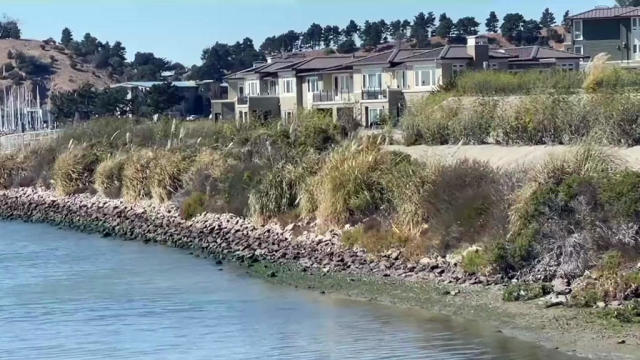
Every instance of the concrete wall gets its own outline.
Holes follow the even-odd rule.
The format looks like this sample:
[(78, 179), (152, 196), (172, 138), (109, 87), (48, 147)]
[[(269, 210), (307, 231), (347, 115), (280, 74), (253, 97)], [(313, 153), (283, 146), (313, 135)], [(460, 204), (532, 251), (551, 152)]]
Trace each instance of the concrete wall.
[(587, 56), (593, 57), (600, 53), (607, 53), (611, 55), (611, 61), (620, 61), (629, 60), (631, 57), (632, 44), (630, 42), (630, 19), (596, 19), (592, 20), (583, 20), (583, 40), (574, 40), (573, 45), (583, 45), (583, 54)]

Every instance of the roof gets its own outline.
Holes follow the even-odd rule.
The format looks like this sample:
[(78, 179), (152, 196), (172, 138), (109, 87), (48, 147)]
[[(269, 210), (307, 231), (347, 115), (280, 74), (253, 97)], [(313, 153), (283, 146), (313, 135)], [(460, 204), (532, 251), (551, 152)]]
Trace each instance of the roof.
[(510, 60), (512, 61), (521, 61), (545, 59), (582, 59), (588, 57), (570, 52), (554, 49), (549, 47), (533, 46), (522, 47), (507, 48), (500, 50), (506, 53), (517, 57)]
[(568, 17), (573, 20), (580, 19), (591, 19), (614, 18), (624, 18), (629, 17), (638, 16), (638, 10), (640, 10), (640, 7), (625, 7), (616, 6), (612, 7), (598, 7), (575, 15)]

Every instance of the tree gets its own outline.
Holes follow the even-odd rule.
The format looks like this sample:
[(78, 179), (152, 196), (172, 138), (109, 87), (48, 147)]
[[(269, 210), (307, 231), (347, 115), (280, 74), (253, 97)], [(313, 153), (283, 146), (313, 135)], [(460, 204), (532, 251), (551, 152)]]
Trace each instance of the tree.
[(331, 47), (332, 45), (337, 46), (340, 42), (342, 34), (340, 28), (336, 26), (327, 25), (323, 30), (322, 37), (322, 42), (325, 48)]
[(499, 20), (495, 11), (491, 11), (488, 18), (486, 20), (485, 25), (487, 32), (493, 33), (497, 33), (498, 31)]
[(62, 31), (62, 33), (60, 43), (66, 47), (73, 41), (73, 36), (71, 30), (67, 27), (65, 27)]
[(307, 29), (308, 30), (304, 33), (302, 42), (304, 46), (308, 48), (313, 49), (319, 48), (322, 41), (322, 37), (323, 29), (321, 25), (314, 23)]
[(435, 24), (435, 16), (433, 12), (429, 12), (426, 16), (424, 12), (420, 12), (414, 19), (413, 23), (411, 27), (411, 32), (410, 36), (415, 42), (416, 47), (421, 48), (427, 47), (429, 44), (429, 40), (431, 28), (433, 28)]
[(518, 13), (507, 13), (503, 19), (503, 22), (500, 28), (502, 34), (507, 40), (511, 41), (515, 39), (521, 33), (523, 24), (525, 20), (523, 15)]
[(245, 37), (242, 42), (237, 42), (231, 46), (231, 57), (230, 62), (231, 66), (222, 69), (228, 72), (233, 72), (245, 69), (251, 67), (255, 62), (264, 60), (264, 56), (256, 50), (252, 38)]
[(361, 30), (360, 26), (353, 20), (350, 20), (349, 24), (343, 29), (343, 34), (346, 39), (352, 38), (356, 35), (358, 35)]
[(380, 22), (371, 22), (367, 20), (364, 24), (359, 34), (359, 36), (362, 42), (362, 46), (369, 48), (374, 47), (378, 45), (382, 42), (384, 35), (384, 30)]
[(340, 43), (337, 48), (338, 53), (343, 54), (350, 54), (355, 52), (359, 49), (358, 48), (355, 41), (353, 39), (349, 38)]
[(128, 92), (126, 88), (107, 88), (96, 93), (95, 105), (92, 113), (99, 116), (117, 116), (124, 115), (130, 102), (127, 98)]
[(134, 60), (131, 64), (131, 69), (132, 73), (129, 80), (140, 81), (156, 81), (160, 80), (160, 75), (170, 63), (165, 59), (156, 57), (153, 53), (148, 52), (146, 53), (139, 52), (134, 55)]
[(528, 20), (524, 21), (522, 26), (522, 30), (518, 37), (518, 41), (520, 45), (532, 45), (540, 43), (542, 27), (539, 22), (533, 19)]
[(178, 87), (169, 82), (163, 82), (165, 83), (153, 85), (147, 93), (147, 104), (154, 114), (161, 114), (171, 109), (182, 102), (183, 98), (179, 91)]
[(267, 37), (260, 47), (260, 51), (265, 54), (273, 54), (278, 53), (282, 51), (287, 52), (291, 52), (299, 47), (298, 45), (301, 37), (299, 33), (298, 33), (293, 30), (291, 30), (286, 33), (276, 36)]
[(16, 20), (9, 19), (5, 17), (1, 23), (0, 21), (0, 39), (21, 39), (21, 31), (18, 24)]
[(457, 36), (472, 36), (478, 34), (478, 28), (480, 23), (476, 21), (474, 17), (463, 17), (458, 20), (454, 25), (455, 32)]
[(451, 18), (450, 18), (445, 14), (447, 13), (442, 13), (439, 18), (439, 23), (435, 30), (435, 35), (443, 38), (447, 38), (450, 37), (452, 32), (454, 28), (454, 24)]
[(539, 23), (542, 27), (546, 29), (550, 28), (556, 24), (556, 20), (554, 15), (550, 10), (549, 8), (545, 8), (540, 19)]
[(617, 4), (621, 6), (633, 6), (635, 7), (640, 6), (640, 0), (616, 0)]
[(571, 27), (571, 20), (569, 19), (570, 15), (570, 13), (568, 9), (564, 14), (563, 16), (562, 25), (565, 29), (568, 32)]

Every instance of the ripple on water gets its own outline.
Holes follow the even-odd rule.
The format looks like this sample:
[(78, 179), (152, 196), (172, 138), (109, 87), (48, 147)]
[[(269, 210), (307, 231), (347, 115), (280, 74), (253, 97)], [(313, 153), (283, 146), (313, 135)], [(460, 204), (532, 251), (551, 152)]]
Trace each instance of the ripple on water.
[(566, 356), (526, 343), (497, 335), (491, 330), (468, 328), (445, 317), (429, 316), (412, 311), (331, 298), (269, 285), (247, 277), (238, 271), (215, 272), (210, 262), (192, 257), (181, 251), (59, 230), (49, 226), (0, 221), (0, 358), (9, 360), (38, 359), (393, 359), (570, 359)]

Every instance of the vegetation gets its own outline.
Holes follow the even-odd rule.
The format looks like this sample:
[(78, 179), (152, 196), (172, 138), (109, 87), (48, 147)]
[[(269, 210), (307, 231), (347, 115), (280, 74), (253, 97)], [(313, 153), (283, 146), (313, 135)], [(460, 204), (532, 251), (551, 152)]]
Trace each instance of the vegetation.
[(543, 283), (518, 283), (507, 286), (503, 293), (503, 300), (508, 302), (521, 301), (527, 301), (537, 299), (547, 295), (552, 292), (552, 288), (549, 284)]
[(70, 195), (86, 191), (92, 188), (94, 172), (99, 162), (97, 154), (89, 148), (81, 146), (79, 147), (73, 147), (68, 151), (60, 155), (56, 160), (53, 169), (53, 181), (56, 191), (61, 195)]

